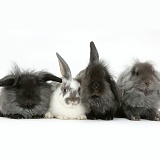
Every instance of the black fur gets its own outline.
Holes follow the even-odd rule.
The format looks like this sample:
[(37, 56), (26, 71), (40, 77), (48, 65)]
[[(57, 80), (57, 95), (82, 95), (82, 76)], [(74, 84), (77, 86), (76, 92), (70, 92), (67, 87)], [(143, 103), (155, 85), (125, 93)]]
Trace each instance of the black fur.
[(51, 85), (46, 82), (49, 81), (55, 81), (62, 82), (61, 78), (59, 78), (55, 76), (50, 73), (41, 71), (40, 72), (30, 71), (22, 71), (17, 67), (19, 66), (15, 66), (12, 73), (9, 75), (5, 77), (0, 80), (0, 86), (3, 87), (1, 94), (0, 101), (0, 110), (2, 115), (6, 117), (18, 119), (25, 118), (39, 118), (44, 117), (44, 114), (48, 111), (51, 93), (52, 93), (51, 89)]
[(116, 83), (113, 79), (108, 70), (108, 68), (103, 61), (99, 61), (99, 56), (96, 48), (93, 42), (90, 43), (91, 47), (90, 60), (89, 64), (86, 69), (78, 74), (77, 78), (81, 83), (81, 98), (82, 104), (90, 110), (90, 111), (87, 116), (88, 119), (103, 119), (112, 120), (114, 117), (116, 111), (120, 104), (119, 91)]

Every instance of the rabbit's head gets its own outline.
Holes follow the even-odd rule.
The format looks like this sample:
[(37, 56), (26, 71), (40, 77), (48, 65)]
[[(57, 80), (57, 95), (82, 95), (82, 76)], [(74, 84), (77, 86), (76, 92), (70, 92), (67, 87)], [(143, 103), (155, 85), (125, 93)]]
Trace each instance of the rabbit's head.
[(102, 96), (107, 92), (105, 91), (110, 90), (110, 86), (109, 82), (110, 76), (104, 63), (102, 62), (95, 62), (94, 64), (90, 63), (86, 69), (84, 76), (82, 80), (82, 94), (87, 95), (85, 96), (90, 97), (97, 98)]
[(12, 93), (13, 91), (15, 96), (16, 97), (13, 97), (9, 96), (17, 101), (14, 102), (17, 103), (19, 107), (31, 109), (40, 103), (40, 101), (42, 101), (40, 97), (41, 93), (41, 89), (43, 86), (43, 88), (48, 85), (46, 82), (51, 80), (52, 81), (56, 81), (61, 82), (61, 78), (59, 78), (47, 72), (39, 71), (41, 72), (27, 71), (21, 71), (19, 67), (16, 64), (11, 74), (7, 76), (6, 76), (0, 80), (0, 86), (5, 87), (5, 89)]
[(142, 63), (137, 61), (132, 68), (131, 71), (130, 81), (132, 82), (133, 88), (135, 88), (137, 90), (144, 92), (146, 92), (154, 90), (157, 85), (158, 83), (159, 85), (159, 77), (157, 73), (157, 71), (155, 71), (153, 65), (151, 63), (147, 62)]

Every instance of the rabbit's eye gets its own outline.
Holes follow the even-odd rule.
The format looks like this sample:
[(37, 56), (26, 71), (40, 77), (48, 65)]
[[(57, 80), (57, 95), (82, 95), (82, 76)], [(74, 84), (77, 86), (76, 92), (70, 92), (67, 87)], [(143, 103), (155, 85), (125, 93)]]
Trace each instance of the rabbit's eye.
[(15, 88), (20, 89), (21, 87), (21, 85), (19, 84), (15, 86), (17, 87)]
[(139, 74), (139, 72), (136, 72), (136, 76), (140, 75)]
[(80, 87), (78, 90), (79, 94), (80, 92)]
[(67, 93), (67, 89), (65, 87), (63, 90), (64, 93)]

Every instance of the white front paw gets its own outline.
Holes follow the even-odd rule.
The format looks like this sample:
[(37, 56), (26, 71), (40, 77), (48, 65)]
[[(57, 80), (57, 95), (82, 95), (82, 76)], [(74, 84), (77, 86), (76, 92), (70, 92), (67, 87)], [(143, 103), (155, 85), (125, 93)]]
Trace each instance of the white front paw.
[(80, 115), (80, 116), (76, 118), (79, 120), (86, 120), (87, 119), (86, 115)]
[(62, 115), (58, 115), (57, 118), (60, 119), (65, 120), (69, 120), (70, 118), (66, 116)]
[(47, 112), (45, 115), (45, 118), (53, 118), (54, 117), (52, 113), (51, 112)]

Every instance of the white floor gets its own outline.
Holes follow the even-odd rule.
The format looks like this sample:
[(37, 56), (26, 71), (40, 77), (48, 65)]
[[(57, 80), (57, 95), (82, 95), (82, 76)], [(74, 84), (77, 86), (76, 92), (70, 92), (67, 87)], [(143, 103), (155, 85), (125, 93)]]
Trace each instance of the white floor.
[(17, 120), (2, 118), (0, 118), (0, 133), (1, 137), (0, 144), (0, 159), (4, 160), (15, 159), (19, 160), (42, 159), (46, 160), (49, 159), (67, 159), (71, 160), (82, 159), (120, 159), (127, 160), (144, 159), (146, 160), (159, 159), (159, 155), (160, 147), (159, 149), (160, 139), (160, 122), (155, 122), (144, 120), (137, 122), (130, 121), (125, 119), (115, 119), (112, 121), (105, 121), (97, 120), (93, 121), (87, 120), (83, 121), (77, 120), (62, 120), (52, 119), (30, 120)]

